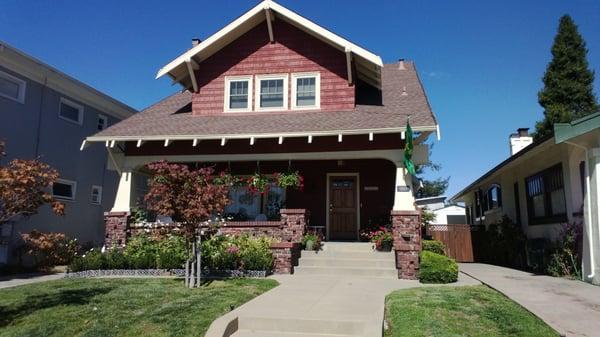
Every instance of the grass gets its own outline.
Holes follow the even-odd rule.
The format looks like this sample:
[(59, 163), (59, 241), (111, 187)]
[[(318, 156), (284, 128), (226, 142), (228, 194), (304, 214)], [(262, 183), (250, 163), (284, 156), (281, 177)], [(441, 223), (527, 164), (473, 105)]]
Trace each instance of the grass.
[(184, 288), (182, 281), (171, 279), (72, 279), (46, 282), (0, 290), (0, 336), (83, 336), (87, 337), (100, 336), (203, 336), (213, 320), (231, 310), (230, 306), (238, 306), (276, 286), (277, 282), (272, 280), (240, 279), (207, 282), (201, 288), (192, 290)]
[(409, 336), (413, 337), (438, 336), (448, 337), (457, 336), (481, 337), (508, 336), (532, 337), (559, 336), (559, 334), (535, 316), (505, 296), (485, 286), (472, 286), (468, 287), (426, 287), (396, 291), (386, 297), (386, 317), (389, 327), (384, 336), (389, 337)]

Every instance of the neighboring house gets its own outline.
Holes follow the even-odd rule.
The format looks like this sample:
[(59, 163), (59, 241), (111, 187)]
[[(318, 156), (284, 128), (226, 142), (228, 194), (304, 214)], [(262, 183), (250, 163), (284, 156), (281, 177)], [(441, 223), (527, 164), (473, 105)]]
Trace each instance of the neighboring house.
[[(472, 224), (488, 224), (499, 221), (505, 214), (522, 228), (528, 239), (539, 239), (556, 240), (561, 233), (562, 228), (565, 223), (583, 222), (584, 235), (583, 270), (584, 280), (600, 285), (600, 233), (599, 229), (600, 205), (599, 195), (600, 187), (600, 114), (594, 114), (567, 124), (555, 124), (553, 134), (532, 143), (530, 137), (524, 128), (511, 136), (510, 145), (519, 147), (510, 151), (513, 155), (476, 180), (452, 198), (453, 201), (462, 201), (466, 204), (468, 221)], [(519, 145), (524, 143), (532, 144), (523, 147)], [(522, 138), (519, 142), (516, 138)]]
[(431, 224), (441, 225), (454, 224), (467, 224), (467, 221), (465, 213), (465, 207), (457, 204), (446, 204), (446, 196), (435, 196), (437, 197), (420, 198), (416, 200), (416, 205), (421, 208), (424, 208), (434, 214), (435, 218)]
[(403, 167), (403, 149), (408, 116), (415, 135), (414, 161), (418, 164), (427, 163), (428, 149), (425, 140), (439, 129), (413, 63), (404, 60), (384, 65), (380, 57), (272, 1), (263, 1), (204, 41), (195, 40), (191, 49), (179, 56), (159, 71), (157, 77), (167, 77), (183, 87), (183, 91), (170, 96), (145, 110), (87, 139), (87, 143), (98, 142), (105, 144), (115, 161), (114, 169), (122, 174), (112, 213), (115, 217), (131, 211), (145, 192), (145, 165), (161, 159), (198, 165), (214, 165), (219, 170), (227, 170), (235, 175), (270, 174), (289, 170), (298, 171), (306, 178), (304, 191), (272, 189), (269, 196), (250, 195), (243, 189), (233, 189), (228, 213), (240, 213), (256, 226), (269, 217), (269, 210), (274, 202), (277, 207), (308, 211), (310, 225), (324, 228), (328, 240), (357, 240), (360, 227), (372, 222), (389, 221), (391, 210), (415, 212), (412, 178)]
[(87, 152), (79, 152), (82, 139), (134, 114), (136, 110), (96, 90), (20, 51), (0, 41), (0, 138), (6, 142), (7, 158), (0, 159), (4, 164), (13, 158), (30, 159), (37, 158), (57, 169), (61, 179), (52, 187), (54, 196), (66, 204), (66, 215), (62, 217), (54, 215), (48, 206), (41, 207), (39, 214), (16, 223), (0, 225), (0, 264), (8, 262), (12, 255), (11, 251), (18, 245), (19, 235), (35, 229), (46, 232), (62, 232), (82, 242), (100, 243), (104, 235), (102, 215), (113, 203), (118, 176), (115, 172), (106, 170), (107, 154), (103, 148), (97, 147)]

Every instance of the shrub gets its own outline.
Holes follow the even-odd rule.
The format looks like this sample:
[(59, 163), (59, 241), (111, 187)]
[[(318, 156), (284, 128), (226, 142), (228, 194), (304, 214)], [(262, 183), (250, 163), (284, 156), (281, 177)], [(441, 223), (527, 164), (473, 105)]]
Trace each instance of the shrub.
[(422, 250), (425, 251), (429, 251), (438, 254), (442, 255), (446, 255), (445, 252), (445, 246), (442, 242), (435, 240), (423, 240), (422, 243)]
[(562, 228), (559, 241), (555, 243), (555, 247), (552, 252), (550, 258), (547, 268), (547, 273), (553, 276), (558, 277), (566, 276), (581, 279), (581, 262), (582, 240), (583, 235), (581, 223), (578, 224), (567, 224)]
[(107, 264), (106, 263), (106, 257), (98, 250), (93, 248), (85, 254), (81, 256), (76, 257), (68, 268), (72, 271), (75, 272), (87, 270), (92, 270), (105, 269)]
[(123, 253), (123, 252), (118, 249), (114, 248), (108, 251), (105, 255), (105, 269), (127, 269), (129, 266), (129, 262)]
[(458, 278), (458, 265), (454, 260), (442, 255), (427, 251), (422, 251), (420, 255), (420, 262), (419, 279), (421, 283), (439, 283), (439, 284), (456, 282)]
[(273, 263), (273, 256), (270, 247), (272, 240), (266, 237), (251, 237), (247, 235), (232, 236), (220, 235), (215, 235), (210, 238), (202, 242), (201, 251), (202, 249), (202, 264), (206, 269), (213, 270), (232, 270), (236, 269), (253, 270), (262, 270), (271, 271)]
[(157, 268), (162, 269), (177, 269), (182, 267), (187, 258), (187, 252), (185, 248), (185, 242), (182, 236), (169, 235), (163, 239), (158, 241), (156, 253), (157, 255)]
[(35, 265), (42, 269), (47, 269), (57, 265), (66, 265), (71, 263), (79, 248), (75, 240), (71, 240), (64, 233), (44, 233), (34, 230), (27, 234), (22, 234), (21, 236), (25, 243), (23, 248), (27, 254), (33, 257)]
[(148, 269), (155, 268), (157, 263), (157, 259), (158, 245), (155, 240), (146, 235), (141, 234), (133, 237), (127, 244), (123, 253), (129, 262), (130, 266), (135, 269)]
[(375, 246), (378, 251), (386, 250), (385, 251), (391, 250), (393, 243), (393, 236), (390, 230), (385, 227), (381, 227), (376, 231), (371, 233), (371, 242), (375, 243)]

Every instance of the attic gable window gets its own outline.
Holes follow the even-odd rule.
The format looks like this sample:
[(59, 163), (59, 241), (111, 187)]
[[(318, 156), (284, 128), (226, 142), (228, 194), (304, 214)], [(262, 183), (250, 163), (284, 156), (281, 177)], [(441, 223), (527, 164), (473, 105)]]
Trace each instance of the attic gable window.
[(252, 76), (243, 76), (239, 77), (226, 77), (224, 110), (227, 112), (242, 112), (251, 111), (251, 98)]
[(26, 82), (18, 78), (4, 72), (0, 72), (0, 97), (7, 98), (20, 103), (24, 103), (25, 97)]
[(288, 76), (287, 75), (263, 75), (257, 76), (256, 101), (256, 111), (273, 110), (287, 110), (288, 106)]
[(59, 104), (59, 116), (60, 118), (73, 123), (81, 125), (83, 124), (83, 113), (84, 109), (83, 106), (62, 97)]
[(300, 73), (298, 74), (292, 74), (292, 81), (293, 85), (292, 90), (292, 109), (318, 109), (320, 106), (320, 73)]

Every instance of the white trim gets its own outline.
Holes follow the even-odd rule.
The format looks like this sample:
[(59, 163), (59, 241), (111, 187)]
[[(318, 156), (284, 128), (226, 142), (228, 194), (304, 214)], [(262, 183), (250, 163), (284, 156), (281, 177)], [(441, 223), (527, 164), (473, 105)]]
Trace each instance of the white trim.
[[(291, 106), (292, 110), (307, 110), (320, 109), (320, 96), (321, 92), (320, 81), (321, 77), (319, 72), (307, 72), (303, 73), (292, 73), (291, 76)], [(297, 106), (297, 80), (305, 78), (312, 78), (315, 77), (315, 105), (307, 106)]]
[[(106, 129), (108, 126), (108, 118), (107, 116), (102, 114), (98, 114), (98, 126), (97, 124), (98, 131), (100, 131)], [(99, 128), (100, 126), (102, 120), (102, 128)]]
[(55, 183), (57, 183), (65, 185), (70, 185), (71, 187), (72, 197), (68, 197), (57, 195), (54, 194), (53, 185), (51, 188), (52, 192), (52, 196), (57, 199), (64, 201), (75, 201), (76, 197), (77, 182), (75, 181), (64, 179), (57, 179)]
[(10, 82), (14, 82), (18, 87), (18, 97), (16, 98), (5, 94), (1, 92), (0, 93), (0, 97), (3, 97), (19, 103), (24, 104), (25, 100), (26, 88), (27, 84), (26, 81), (7, 73), (2, 71), (0, 71), (0, 78), (2, 78)]
[[(255, 104), (255, 111), (280, 111), (289, 110), (289, 100), (288, 96), (289, 88), (288, 86), (289, 74), (285, 73), (286, 74), (266, 74), (256, 75), (255, 96), (254, 102)], [(260, 93), (262, 80), (283, 80), (283, 106), (279, 107), (260, 107), (261, 101), (261, 97)]]
[(357, 172), (353, 172), (351, 173), (327, 173), (326, 176), (326, 206), (326, 239), (329, 240), (330, 238), (330, 213), (329, 209), (330, 201), (330, 177), (343, 177), (345, 176), (356, 177), (356, 212), (357, 216), (356, 223), (356, 242), (359, 238), (360, 224), (360, 187), (360, 174)]
[(195, 74), (195, 68), (198, 68), (197, 63), (191, 59), (187, 59), (189, 60), (186, 60), (186, 65), (191, 81), (194, 92), (195, 93), (197, 93), (199, 88), (197, 82)]
[[(58, 113), (58, 117), (66, 121), (79, 125), (83, 125), (84, 115), (84, 106), (80, 104), (74, 102), (66, 98), (62, 97), (61, 97), (59, 101)], [(76, 121), (62, 115), (61, 114), (61, 108), (63, 104), (69, 106), (78, 110), (78, 120)]]
[[(253, 136), (258, 139), (277, 138), (281, 136), (286, 138), (303, 137), (308, 137), (312, 139), (312, 137), (329, 136), (337, 136), (341, 133), (345, 135), (365, 135), (371, 133), (378, 134), (399, 133), (404, 132), (405, 127), (398, 127), (394, 128), (364, 129), (337, 130), (325, 131), (310, 131), (279, 133), (237, 134), (225, 134), (205, 135), (201, 134), (185, 135), (128, 136), (92, 136), (85, 138), (90, 142), (102, 142), (115, 140), (122, 141), (136, 141), (140, 140), (147, 141), (162, 141), (167, 138), (173, 140), (192, 140), (196, 138), (200, 140), (231, 139), (248, 139)], [(413, 132), (435, 131), (435, 127), (413, 127)]]
[(275, 42), (274, 41), (274, 34), (272, 24), (272, 14), (270, 10), (271, 9), (265, 8), (265, 13), (268, 29), (269, 38), (271, 43)]
[[(383, 67), (383, 63), (381, 57), (374, 54), (329, 31), (305, 18), (270, 0), (265, 0), (260, 3), (232, 22), (193, 48), (182, 54), (159, 70), (156, 76), (157, 79), (169, 73), (183, 64), (187, 60), (199, 55), (202, 51), (214, 49), (213, 45), (218, 43), (222, 39), (231, 34), (239, 33), (241, 26), (248, 22), (254, 26), (254, 22), (262, 22), (262, 20), (250, 20), (256, 17), (260, 16), (264, 18), (263, 10), (270, 9), (287, 19), (293, 23), (316, 35), (327, 42), (338, 47), (343, 51), (350, 49), (355, 54), (378, 67)], [(207, 58), (210, 54), (204, 56)]]
[[(92, 204), (100, 205), (102, 202), (102, 193), (103, 187), (98, 185), (92, 185), (91, 190), (90, 196), (90, 200)], [(97, 190), (98, 200), (94, 200), (94, 190)]]
[[(253, 75), (245, 75), (241, 76), (225, 76), (224, 95), (224, 112), (252, 112), (253, 101), (252, 96), (253, 92)], [(239, 81), (248, 81), (247, 108), (230, 108), (230, 86), (231, 82), (236, 82)]]

